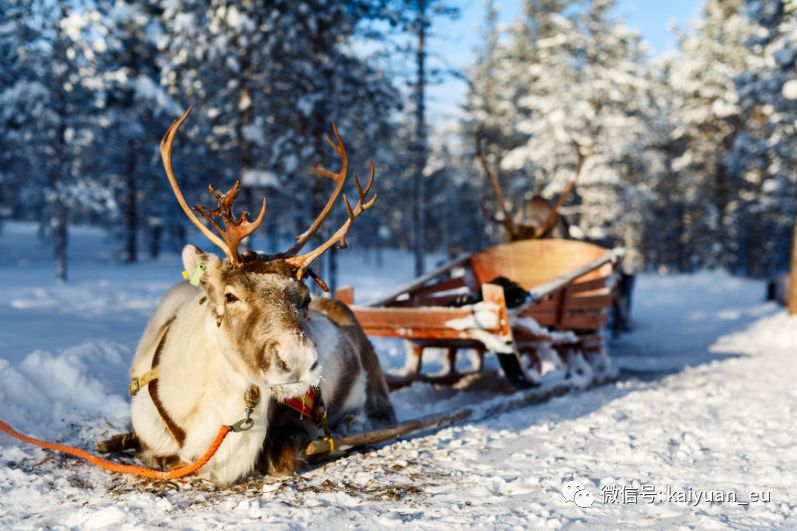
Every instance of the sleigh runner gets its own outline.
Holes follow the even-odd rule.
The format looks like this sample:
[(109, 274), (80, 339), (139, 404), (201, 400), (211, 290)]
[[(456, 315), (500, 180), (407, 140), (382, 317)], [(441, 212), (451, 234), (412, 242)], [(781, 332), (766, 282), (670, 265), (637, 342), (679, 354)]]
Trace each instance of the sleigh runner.
[[(468, 349), (475, 350), (479, 357), (474, 371), (482, 370), (484, 353), (494, 353), (507, 377), (518, 389), (536, 385), (544, 374), (559, 369), (590, 375), (608, 370), (603, 332), (613, 300), (616, 266), (623, 254), (622, 249), (609, 250), (593, 244), (569, 240), (525, 240), (495, 246), (454, 260), (368, 306), (356, 306), (352, 288), (340, 288), (335, 297), (350, 305), (362, 327), (369, 336), (400, 338), (407, 341), (406, 371), (402, 376), (389, 375), (388, 382), (393, 389), (420, 380), (442, 383), (453, 383), (467, 374), (456, 371), (456, 359), (459, 352)], [(422, 373), (423, 354), (426, 348), (442, 348), (446, 353), (443, 373), (432, 377)], [(503, 287), (492, 282), (508, 284), (507, 290)]]

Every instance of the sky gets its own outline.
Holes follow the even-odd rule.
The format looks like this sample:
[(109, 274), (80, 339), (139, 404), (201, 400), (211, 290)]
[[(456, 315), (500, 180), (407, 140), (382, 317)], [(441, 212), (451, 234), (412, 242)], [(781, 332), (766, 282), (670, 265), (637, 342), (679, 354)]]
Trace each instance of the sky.
[[(638, 30), (653, 56), (675, 49), (677, 39), (668, 27), (673, 22), (683, 29), (699, 16), (703, 1), (699, 0), (619, 0), (617, 15), (623, 18), (629, 26)], [(433, 27), (434, 36), (429, 43), (430, 50), (439, 57), (441, 63), (454, 68), (464, 68), (474, 61), (474, 50), (479, 44), (485, 11), (483, 0), (461, 0), (457, 3), (462, 10), (457, 20), (435, 19)], [(464, 100), (466, 84), (450, 77), (440, 84), (430, 87), (428, 103), (430, 121), (438, 121), (452, 118)], [(520, 15), (522, 0), (499, 0), (500, 24), (509, 24)]]

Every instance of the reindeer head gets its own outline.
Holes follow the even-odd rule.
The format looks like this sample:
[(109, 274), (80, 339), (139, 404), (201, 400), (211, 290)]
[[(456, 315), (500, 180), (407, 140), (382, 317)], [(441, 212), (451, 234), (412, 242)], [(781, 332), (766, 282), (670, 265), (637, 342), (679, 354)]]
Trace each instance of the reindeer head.
[(512, 241), (540, 238), (546, 237), (557, 223), (559, 216), (558, 212), (573, 189), (583, 171), (587, 159), (591, 156), (592, 147), (584, 148), (576, 141), (571, 141), (577, 153), (577, 163), (575, 175), (567, 184), (555, 205), (540, 195), (535, 193), (531, 198), (526, 198), (521, 209), (516, 209), (512, 203), (506, 201), (497, 175), (490, 168), (482, 148), (482, 137), (479, 132), (476, 136), (476, 156), (495, 193), (498, 204), (501, 211), (500, 216), (490, 210), (484, 199), (480, 204), (483, 215), (490, 220), (502, 224)]
[[(303, 255), (296, 255), (321, 226), (341, 193), (348, 171), (348, 159), (337, 128), (333, 125), (335, 143), (327, 135), (327, 141), (342, 158), (341, 170), (337, 174), (321, 168), (313, 168), (316, 173), (334, 180), (337, 186), (318, 217), (289, 250), (276, 256), (268, 257), (253, 253), (239, 254), (238, 249), (239, 241), (256, 231), (265, 218), (267, 204), (265, 198), (255, 222), (249, 222), (245, 210), (237, 219), (231, 208), (238, 194), (238, 182), (226, 193), (219, 193), (212, 185), (208, 188), (218, 202), (215, 210), (198, 204), (193, 209), (205, 218), (218, 234), (206, 227), (188, 206), (177, 183), (171, 163), (172, 146), (178, 129), (192, 111), (190, 107), (168, 130), (161, 143), (161, 155), (169, 182), (182, 208), (192, 222), (226, 254), (225, 260), (191, 245), (186, 246), (182, 256), (185, 269), (205, 292), (203, 303), (215, 319), (220, 347), (231, 363), (241, 372), (271, 388), (277, 399), (300, 395), (319, 381), (318, 352), (308, 324), (313, 318), (308, 309), (310, 294), (302, 280), (305, 275), (311, 276), (326, 292), (326, 284), (309, 268), (313, 261), (336, 243), (343, 249), (346, 245), (345, 236), (356, 218), (375, 203), (376, 195), (366, 200), (374, 178), (374, 165), (371, 161), (369, 180), (363, 188), (355, 174), (354, 179), (359, 198), (353, 209), (344, 193), (343, 200), (347, 213), (347, 220), (325, 243)], [(221, 218), (224, 230), (216, 221)]]

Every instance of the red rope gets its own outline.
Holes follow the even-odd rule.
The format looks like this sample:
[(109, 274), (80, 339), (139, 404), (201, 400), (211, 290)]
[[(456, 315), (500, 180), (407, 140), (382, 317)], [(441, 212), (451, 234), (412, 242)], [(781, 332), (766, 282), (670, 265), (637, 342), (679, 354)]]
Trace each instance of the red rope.
[(27, 436), (16, 431), (4, 422), (0, 420), (0, 429), (10, 436), (33, 445), (43, 448), (68, 454), (85, 460), (101, 468), (114, 472), (132, 474), (153, 479), (167, 480), (181, 478), (193, 474), (205, 465), (215, 454), (229, 432), (230, 426), (222, 425), (215, 439), (209, 448), (198, 460), (191, 464), (177, 467), (169, 471), (161, 471), (139, 466), (119, 464), (100, 458), (81, 449), (61, 444), (47, 442)]

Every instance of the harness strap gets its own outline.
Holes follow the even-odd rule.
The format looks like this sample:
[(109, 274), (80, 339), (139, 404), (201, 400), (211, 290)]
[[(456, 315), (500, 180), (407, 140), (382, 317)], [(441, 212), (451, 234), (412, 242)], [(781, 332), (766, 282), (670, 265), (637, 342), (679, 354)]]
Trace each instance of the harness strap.
[(306, 417), (311, 419), (324, 430), (324, 435), (323, 439), (329, 443), (330, 451), (335, 451), (335, 443), (327, 423), (327, 416), (326, 407), (319, 387), (311, 387), (305, 395), (284, 400), (282, 403), (300, 414), (300, 420)]
[(159, 367), (155, 367), (143, 375), (139, 377), (133, 377), (129, 385), (129, 396), (131, 397), (135, 395), (142, 388), (159, 377)]
[[(155, 407), (165, 424), (169, 432), (177, 444), (181, 449), (184, 444), (187, 433), (176, 423), (165, 408), (160, 400), (158, 386), (159, 380), (157, 379), (151, 381), (148, 387), (149, 394)], [(158, 365), (161, 348), (166, 338), (165, 332), (153, 359), (153, 370)]]
[(315, 388), (311, 387), (306, 394), (299, 397), (290, 398), (283, 401), (283, 404), (299, 413), (301, 418), (307, 417), (314, 420), (317, 420), (315, 415), (316, 393)]
[(174, 321), (175, 317), (173, 317), (163, 325), (161, 329), (162, 333), (161, 338), (154, 353), (150, 370), (142, 376), (133, 378), (130, 383), (129, 388), (130, 397), (134, 395), (144, 386), (148, 386), (148, 391), (154, 405), (165, 424), (170, 434), (179, 447), (182, 448), (186, 438), (186, 433), (174, 420), (166, 410), (159, 398), (158, 382), (159, 380), (159, 367), (160, 357), (168, 335), (170, 325)]

